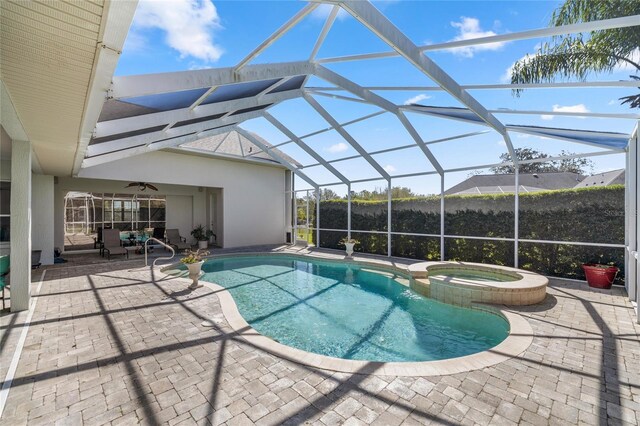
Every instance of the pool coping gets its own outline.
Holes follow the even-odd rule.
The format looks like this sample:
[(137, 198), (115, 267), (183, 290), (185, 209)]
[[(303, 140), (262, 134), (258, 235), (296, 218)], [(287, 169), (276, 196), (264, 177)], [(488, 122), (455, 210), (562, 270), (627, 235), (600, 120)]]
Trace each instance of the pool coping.
[[(214, 291), (218, 297), (222, 312), (233, 332), (248, 342), (253, 346), (290, 361), (316, 368), (338, 372), (392, 376), (431, 376), (461, 373), (492, 366), (522, 354), (533, 343), (533, 330), (526, 319), (502, 306), (479, 303), (472, 304), (474, 308), (497, 314), (505, 319), (509, 324), (509, 335), (499, 344), (485, 351), (460, 357), (441, 360), (413, 362), (386, 362), (350, 360), (322, 355), (287, 346), (259, 333), (242, 317), (230, 292), (218, 284), (201, 281), (200, 284)], [(280, 252), (261, 252), (251, 253), (245, 252), (208, 257), (212, 259), (235, 257), (266, 256), (283, 256), (341, 261), (339, 258), (324, 257), (307, 254)], [(380, 263), (348, 259), (348, 262), (408, 274), (407, 271), (392, 265), (384, 265)], [(191, 280), (164, 272), (176, 264), (171, 264), (158, 269), (173, 278), (190, 284)]]

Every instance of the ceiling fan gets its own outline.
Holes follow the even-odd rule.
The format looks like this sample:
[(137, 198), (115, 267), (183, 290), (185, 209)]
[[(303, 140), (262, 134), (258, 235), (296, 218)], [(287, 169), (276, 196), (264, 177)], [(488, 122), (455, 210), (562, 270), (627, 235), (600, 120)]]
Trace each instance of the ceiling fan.
[(158, 191), (157, 187), (149, 183), (143, 182), (131, 182), (124, 188), (138, 187), (139, 191), (143, 191), (147, 189), (153, 190), (154, 191)]

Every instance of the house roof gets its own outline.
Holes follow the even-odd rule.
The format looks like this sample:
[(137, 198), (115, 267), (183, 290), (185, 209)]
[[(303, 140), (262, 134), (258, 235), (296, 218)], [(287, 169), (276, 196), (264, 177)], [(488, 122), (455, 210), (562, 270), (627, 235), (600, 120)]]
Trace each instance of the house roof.
[(615, 170), (606, 172), (592, 175), (587, 177), (582, 181), (575, 186), (576, 188), (587, 187), (602, 186), (606, 186), (625, 183), (625, 171), (626, 170), (622, 169)]
[[(472, 195), (495, 194), (507, 194), (515, 192), (515, 185), (509, 185), (505, 186), (489, 186), (475, 187), (455, 193), (455, 195)], [(522, 193), (545, 191), (546, 189), (542, 188), (530, 187), (532, 186), (519, 185), (519, 192)]]
[[(228, 132), (204, 138), (182, 145), (183, 148), (190, 148), (222, 156), (233, 156), (248, 159), (260, 159), (278, 164), (272, 157), (252, 142), (246, 137), (236, 131)], [(276, 148), (268, 150), (278, 155), (296, 167), (300, 167), (302, 165), (289, 156)], [(268, 148), (273, 147), (270, 143), (255, 133), (250, 134)]]
[[(515, 178), (514, 174), (491, 174), (489, 175), (474, 175), (445, 191), (445, 195), (460, 194), (514, 192), (515, 188)], [(554, 172), (550, 173), (524, 174), (519, 174), (519, 178), (520, 190), (524, 192), (532, 192), (546, 190), (551, 190), (569, 188), (575, 187), (576, 183), (581, 182), (585, 177), (580, 174), (569, 172)]]

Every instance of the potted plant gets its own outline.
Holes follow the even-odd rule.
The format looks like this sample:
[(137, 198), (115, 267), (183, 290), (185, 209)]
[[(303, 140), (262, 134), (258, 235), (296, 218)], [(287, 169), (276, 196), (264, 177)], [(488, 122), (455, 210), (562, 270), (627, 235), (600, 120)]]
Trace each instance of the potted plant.
[(619, 271), (619, 268), (612, 264), (585, 263), (582, 266), (584, 272), (589, 286), (595, 288), (610, 289)]
[(359, 244), (359, 241), (355, 239), (346, 237), (341, 240), (340, 239), (340, 244), (345, 246), (346, 253), (349, 258), (353, 255), (355, 245)]
[(199, 225), (191, 231), (191, 235), (198, 241), (198, 245), (199, 249), (206, 249), (208, 246), (208, 242), (210, 238), (214, 235), (213, 231), (205, 229), (203, 225)]
[(185, 256), (180, 259), (180, 262), (186, 265), (189, 272), (188, 276), (193, 282), (190, 287), (191, 289), (200, 287), (198, 280), (201, 272), (201, 268), (204, 262), (203, 257), (209, 255), (209, 251), (199, 249), (195, 251), (189, 250), (184, 251)]

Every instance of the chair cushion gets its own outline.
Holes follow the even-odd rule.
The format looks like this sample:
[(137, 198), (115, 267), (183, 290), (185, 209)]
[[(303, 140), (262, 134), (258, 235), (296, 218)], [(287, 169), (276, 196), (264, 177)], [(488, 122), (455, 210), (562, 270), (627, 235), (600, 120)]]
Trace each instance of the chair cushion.
[(127, 252), (125, 248), (121, 246), (114, 246), (112, 247), (104, 247), (104, 250), (106, 250), (111, 254), (124, 254)]

